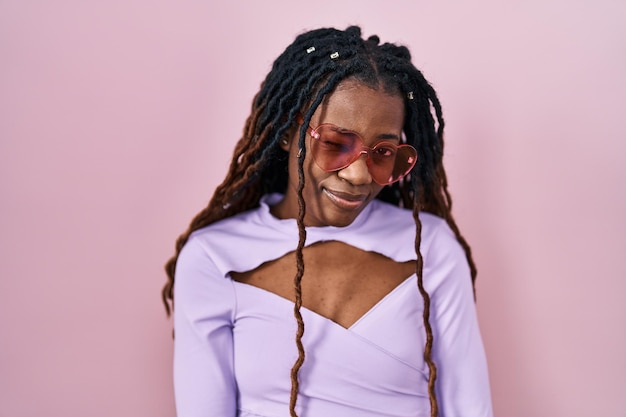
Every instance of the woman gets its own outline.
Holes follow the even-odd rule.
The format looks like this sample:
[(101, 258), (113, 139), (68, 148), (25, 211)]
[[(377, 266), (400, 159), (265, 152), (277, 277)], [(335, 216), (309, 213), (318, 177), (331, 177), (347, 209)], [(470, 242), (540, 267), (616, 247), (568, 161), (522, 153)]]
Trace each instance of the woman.
[(411, 63), (408, 48), (380, 42), (375, 35), (364, 41), (357, 26), (346, 30), (320, 29), (301, 34), (277, 59), (255, 99), (227, 175), (208, 204), (177, 242), (177, 253), (166, 265), (169, 279), (163, 293), (168, 312), (175, 306), (175, 389), (178, 417), (221, 416), (487, 416), (492, 415), (486, 364), (474, 307), (473, 288), (474, 268), (469, 249), (452, 218), (443, 164), (443, 118), (435, 91)]

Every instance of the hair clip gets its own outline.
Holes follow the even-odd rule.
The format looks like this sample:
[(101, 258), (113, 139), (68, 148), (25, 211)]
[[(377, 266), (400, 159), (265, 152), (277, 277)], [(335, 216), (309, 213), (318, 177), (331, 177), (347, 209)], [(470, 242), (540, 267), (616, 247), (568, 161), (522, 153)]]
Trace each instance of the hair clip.
[(313, 46), (309, 47), (306, 51), (308, 55), (309, 54), (315, 51), (317, 49)]
[(335, 59), (339, 57), (339, 53), (337, 52), (333, 52), (330, 56), (331, 59)]
[(303, 149), (301, 148), (300, 147), (297, 155), (297, 158), (299, 158), (303, 155), (302, 154)]
[(222, 205), (222, 209), (225, 210), (229, 209), (231, 206), (231, 204), (229, 203), (224, 203), (226, 204)]
[(407, 94), (407, 98), (410, 100), (413, 100), (414, 98), (414, 96), (413, 91), (409, 91)]

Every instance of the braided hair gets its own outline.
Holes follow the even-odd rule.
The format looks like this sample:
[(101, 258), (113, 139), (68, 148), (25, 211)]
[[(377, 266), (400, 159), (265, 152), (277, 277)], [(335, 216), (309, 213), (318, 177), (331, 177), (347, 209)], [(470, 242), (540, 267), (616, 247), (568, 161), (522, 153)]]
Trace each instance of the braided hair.
[(423, 319), (426, 336), (424, 358), (429, 368), (428, 388), (432, 417), (438, 416), (438, 405), (435, 393), (436, 367), (432, 359), (433, 333), (430, 323), (430, 297), (423, 285), (423, 258), (420, 252), (421, 232), (420, 211), (426, 211), (445, 219), (465, 251), (474, 284), (476, 271), (469, 246), (461, 234), (451, 214), (452, 204), (443, 163), (443, 135), (444, 123), (441, 106), (435, 91), (419, 70), (411, 62), (411, 55), (406, 47), (388, 43), (381, 44), (377, 35), (363, 40), (360, 27), (352, 26), (343, 31), (327, 27), (300, 34), (276, 60), (253, 101), (251, 113), (246, 121), (242, 137), (237, 144), (225, 179), (216, 189), (207, 207), (195, 216), (187, 230), (176, 240), (176, 253), (165, 265), (168, 280), (161, 293), (168, 316), (173, 309), (173, 293), (177, 258), (192, 232), (220, 220), (257, 207), (262, 195), (275, 192), (285, 193), (288, 179), (286, 153), (278, 144), (294, 127), (300, 123), (298, 172), (299, 184), (297, 189), (299, 209), (297, 219), (299, 242), (296, 251), (297, 272), (294, 281), (295, 302), (294, 315), (298, 325), (295, 341), (299, 353), (291, 373), (292, 389), (290, 401), (290, 413), (294, 417), (298, 392), (298, 373), (304, 361), (305, 353), (302, 342), (304, 324), (300, 311), (302, 300), (301, 282), (304, 271), (303, 251), (306, 238), (304, 222), (306, 207), (302, 192), (304, 185), (304, 168), (306, 127), (320, 104), (343, 80), (352, 79), (374, 89), (383, 88), (386, 93), (402, 95), (405, 102), (405, 117), (403, 129), (406, 142), (416, 148), (419, 156), (417, 163), (410, 173), (400, 181), (384, 187), (377, 198), (392, 204), (412, 210), (416, 228), (415, 248), (417, 285), (423, 300)]

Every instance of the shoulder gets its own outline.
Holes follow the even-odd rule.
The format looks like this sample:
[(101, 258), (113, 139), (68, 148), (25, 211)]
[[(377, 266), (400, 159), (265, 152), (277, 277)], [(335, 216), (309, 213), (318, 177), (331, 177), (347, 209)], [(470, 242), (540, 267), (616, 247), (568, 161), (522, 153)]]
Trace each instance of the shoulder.
[(212, 239), (224, 235), (238, 235), (244, 233), (250, 234), (251, 227), (253, 228), (260, 223), (257, 221), (260, 208), (257, 207), (250, 210), (239, 213), (231, 217), (228, 217), (197, 230), (192, 233), (189, 240), (196, 240), (200, 245), (208, 239)]
[(232, 271), (248, 271), (269, 260), (276, 258), (296, 248), (298, 240), (298, 232), (294, 221), (280, 221), (271, 217), (267, 204), (261, 206), (214, 223), (192, 233), (184, 249), (198, 257), (209, 260), (221, 276), (225, 277)]
[[(417, 226), (412, 210), (399, 207), (375, 199), (372, 203), (372, 209), (367, 219), (368, 228), (371, 233), (388, 241), (399, 241), (406, 247), (416, 240)], [(419, 212), (420, 232), (420, 249), (425, 259), (433, 248), (443, 249), (448, 246), (453, 247), (459, 246), (456, 237), (445, 220), (433, 214), (425, 212)], [(410, 249), (415, 254), (414, 244)]]
[(220, 247), (230, 247), (233, 240), (237, 240), (237, 236), (243, 231), (248, 230), (247, 224), (249, 223), (252, 212), (245, 212), (233, 217), (227, 218), (197, 230), (190, 235), (179, 256), (177, 263), (177, 268), (183, 268), (187, 269), (195, 267), (206, 269), (221, 270), (219, 266), (220, 262)]

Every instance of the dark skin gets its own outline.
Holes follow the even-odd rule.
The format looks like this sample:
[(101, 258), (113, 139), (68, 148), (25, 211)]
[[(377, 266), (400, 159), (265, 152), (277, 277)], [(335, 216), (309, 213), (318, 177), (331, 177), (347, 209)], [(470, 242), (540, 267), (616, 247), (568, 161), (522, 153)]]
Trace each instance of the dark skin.
[[(345, 328), (349, 328), (390, 292), (415, 272), (415, 261), (399, 263), (374, 252), (367, 252), (341, 242), (331, 241), (315, 244), (303, 249), (305, 272), (302, 282), (303, 302), (304, 307), (335, 322)], [(294, 302), (293, 278), (296, 272), (295, 257), (293, 252), (276, 260), (265, 263), (252, 271), (241, 273), (231, 273), (232, 278), (237, 281), (255, 286), (269, 291)]]
[[(398, 263), (378, 253), (365, 251), (338, 241), (327, 241), (305, 247), (303, 251), (305, 270), (302, 282), (303, 306), (308, 309), (335, 322), (345, 328), (349, 328), (390, 292), (415, 272), (415, 261)], [(307, 209), (305, 226), (331, 226), (342, 227), (350, 224), (371, 200), (375, 198), (383, 187), (372, 180), (367, 167), (365, 155), (342, 170), (331, 172), (320, 170), (308, 152), (304, 163), (305, 177), (305, 188), (303, 193)], [(404, 101), (399, 95), (386, 93), (381, 89), (373, 89), (354, 81), (343, 81), (313, 115), (312, 126), (328, 123), (359, 133), (370, 147), (382, 140), (400, 141), (404, 119)], [(237, 281), (258, 287), (295, 302), (293, 279), (296, 273), (295, 254), (291, 252), (278, 259), (267, 262), (251, 271), (230, 274)], [(298, 211), (296, 187), (298, 183), (297, 160), (297, 128), (282, 148), (289, 153), (289, 183), (285, 198), (271, 209), (273, 215), (281, 219), (296, 218)]]

